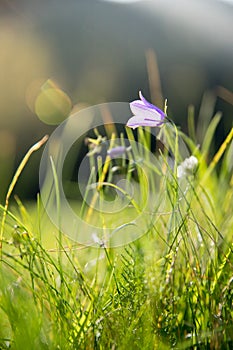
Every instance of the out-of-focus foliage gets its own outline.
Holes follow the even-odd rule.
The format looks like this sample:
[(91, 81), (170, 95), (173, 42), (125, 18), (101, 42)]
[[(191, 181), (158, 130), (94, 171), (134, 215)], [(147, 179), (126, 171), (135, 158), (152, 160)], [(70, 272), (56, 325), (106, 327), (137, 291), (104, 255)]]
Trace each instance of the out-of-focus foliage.
[[(6, 174), (11, 175), (14, 168), (28, 147), (45, 133), (49, 133), (55, 128), (44, 124), (35, 114), (35, 102), (43, 121), (49, 107), (37, 99), (45, 83), (49, 78), (53, 83), (57, 92), (63, 90), (66, 101), (70, 100), (76, 111), (82, 106), (95, 104), (106, 101), (132, 101), (140, 88), (148, 96), (150, 90), (155, 100), (158, 80), (155, 71), (151, 71), (152, 82), (148, 78), (148, 68), (150, 64), (149, 48), (156, 53), (163, 94), (169, 101), (169, 114), (181, 125), (186, 118), (188, 104), (194, 104), (198, 111), (204, 91), (208, 90), (209, 99), (205, 101), (200, 116), (204, 121), (209, 110), (220, 109), (224, 111), (223, 120), (219, 127), (218, 134), (221, 139), (221, 134), (231, 126), (232, 112), (233, 71), (232, 67), (233, 51), (231, 43), (233, 26), (230, 20), (233, 8), (225, 4), (207, 0), (185, 2), (143, 1), (126, 5), (94, 0), (79, 1), (71, 0), (65, 1), (59, 0), (55, 1), (3, 0), (0, 5), (0, 40), (1, 44), (0, 65), (0, 159), (1, 163), (0, 176), (2, 185), (0, 197), (3, 198), (7, 185)], [(39, 154), (34, 166), (25, 175), (28, 191), (25, 196), (36, 191), (37, 184), (36, 177), (39, 160)], [(52, 91), (52, 106), (51, 117), (61, 108)], [(71, 105), (65, 103), (60, 120), (67, 114)]]

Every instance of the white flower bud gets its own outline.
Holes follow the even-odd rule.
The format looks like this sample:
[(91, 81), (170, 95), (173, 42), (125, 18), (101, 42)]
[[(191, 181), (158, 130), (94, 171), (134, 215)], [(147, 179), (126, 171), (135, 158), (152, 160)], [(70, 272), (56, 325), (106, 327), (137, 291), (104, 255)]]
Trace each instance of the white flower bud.
[(190, 156), (190, 157), (185, 159), (177, 168), (177, 177), (180, 178), (186, 177), (193, 174), (197, 167), (198, 163), (198, 159), (194, 156)]

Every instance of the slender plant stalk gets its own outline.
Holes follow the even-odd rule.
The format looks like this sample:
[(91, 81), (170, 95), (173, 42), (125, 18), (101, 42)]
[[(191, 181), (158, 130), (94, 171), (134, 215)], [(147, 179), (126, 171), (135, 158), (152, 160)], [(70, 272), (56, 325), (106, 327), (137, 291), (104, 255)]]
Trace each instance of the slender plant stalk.
[(6, 196), (4, 209), (3, 216), (1, 224), (0, 241), (0, 250), (2, 247), (2, 242), (4, 229), (7, 211), (8, 210), (9, 202), (10, 197), (17, 182), (19, 177), (33, 152), (34, 152), (40, 149), (45, 143), (48, 139), (48, 135), (45, 135), (42, 139), (33, 145), (28, 151), (21, 162), (11, 182)]
[[(100, 180), (99, 178), (99, 183), (97, 187), (97, 191), (99, 191), (100, 190), (105, 179), (106, 178), (110, 163), (111, 163), (111, 158), (108, 154), (107, 156), (104, 165), (103, 170), (101, 176)], [(91, 204), (88, 210), (86, 218), (86, 221), (89, 222), (93, 211), (93, 207), (94, 207), (96, 202), (98, 198), (98, 192), (96, 192), (93, 197), (92, 200)], [(110, 142), (110, 150), (113, 146), (115, 138), (115, 134), (112, 134)]]
[(54, 181), (54, 184), (56, 196), (56, 204), (58, 220), (58, 230), (59, 234), (58, 241), (59, 248), (58, 253), (58, 259), (60, 270), (61, 282), (63, 282), (62, 267), (62, 252), (61, 250), (63, 249), (62, 240), (61, 221), (61, 206), (60, 197), (59, 184), (57, 175), (55, 165), (53, 161), (52, 157), (50, 157), (51, 164)]
[(233, 138), (233, 128), (232, 128), (224, 141), (215, 155), (212, 160), (201, 182), (201, 183), (203, 187), (206, 182), (206, 181), (209, 177), (217, 164), (221, 158), (227, 147), (229, 145)]

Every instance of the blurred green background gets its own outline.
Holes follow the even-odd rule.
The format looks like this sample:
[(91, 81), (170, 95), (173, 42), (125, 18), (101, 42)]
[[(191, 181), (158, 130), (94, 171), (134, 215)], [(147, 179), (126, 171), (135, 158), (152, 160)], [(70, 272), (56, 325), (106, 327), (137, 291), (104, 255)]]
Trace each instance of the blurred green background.
[[(2, 202), (15, 168), (29, 147), (46, 133), (51, 133), (56, 126), (44, 123), (48, 109), (46, 97), (52, 99), (55, 110), (46, 121), (50, 123), (69, 114), (71, 108), (77, 110), (86, 106), (104, 102), (123, 101), (131, 101), (137, 98), (140, 89), (148, 99), (155, 100), (157, 90), (159, 103), (159, 89), (157, 85), (161, 84), (164, 98), (168, 98), (170, 116), (185, 130), (187, 122), (187, 107), (192, 103), (195, 107), (195, 117), (204, 120), (206, 115), (219, 110), (223, 111), (223, 118), (218, 129), (216, 143), (217, 147), (232, 125), (233, 105), (233, 7), (230, 3), (214, 0), (160, 0), (148, 1), (72, 0), (39, 0), (1, 0), (0, 6), (0, 198)], [(16, 192), (23, 198), (35, 198), (38, 188), (38, 172), (41, 150), (31, 158), (17, 185)], [(160, 81), (155, 69), (159, 69)], [(149, 68), (151, 81), (147, 78)], [(154, 87), (152, 97), (150, 86)], [(200, 105), (204, 106), (199, 114)]]

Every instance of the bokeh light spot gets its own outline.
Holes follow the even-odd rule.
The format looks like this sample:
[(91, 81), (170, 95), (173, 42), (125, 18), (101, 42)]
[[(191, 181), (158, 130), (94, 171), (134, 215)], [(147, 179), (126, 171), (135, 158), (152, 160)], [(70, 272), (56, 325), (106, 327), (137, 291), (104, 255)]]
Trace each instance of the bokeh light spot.
[(72, 104), (69, 96), (56, 86), (56, 84), (49, 79), (42, 87), (40, 92), (35, 101), (35, 112), (40, 120), (47, 124), (52, 125), (56, 125), (62, 123), (69, 115), (72, 108)]

